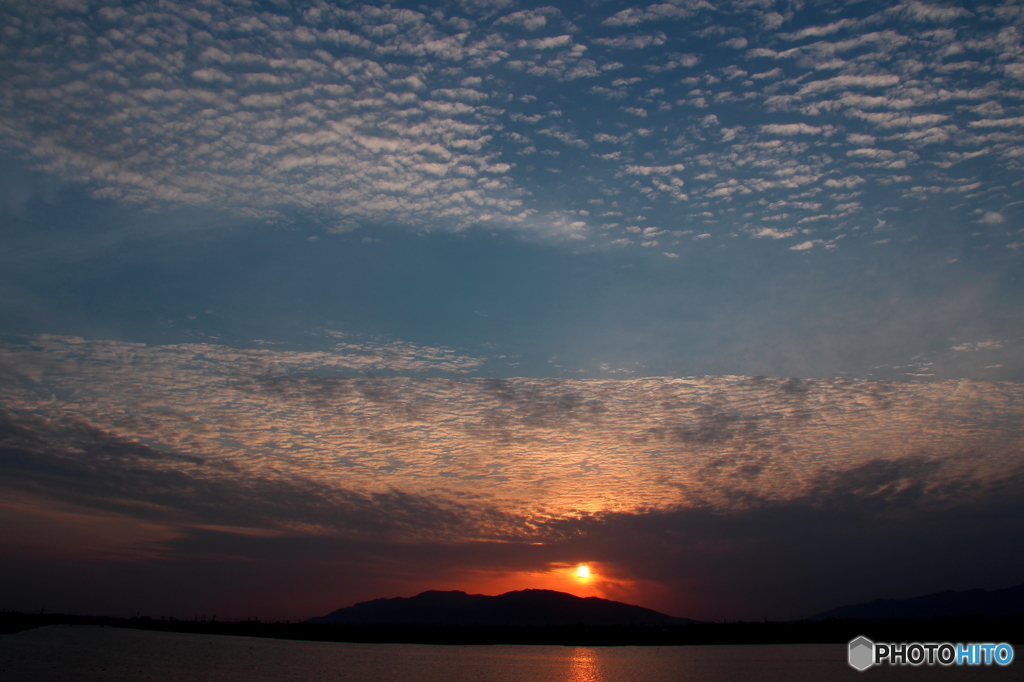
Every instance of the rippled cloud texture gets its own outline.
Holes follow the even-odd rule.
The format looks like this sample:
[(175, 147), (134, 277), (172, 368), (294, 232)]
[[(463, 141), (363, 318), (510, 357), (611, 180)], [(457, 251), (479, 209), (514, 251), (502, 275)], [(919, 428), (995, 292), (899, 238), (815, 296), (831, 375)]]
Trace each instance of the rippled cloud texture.
[[(9, 589), (0, 608), (191, 616), (308, 618), (357, 601), (445, 588), (492, 593), (535, 586), (610, 597), (694, 618), (795, 618), (854, 601), (1022, 583), (1024, 330), (1024, 245), (1024, 6), (1018, 3), (794, 3), (783, 0), (554, 3), (482, 0), (435, 3), (7, 1), (0, 11), (0, 576)], [(571, 577), (581, 561), (593, 567), (592, 581)]]
[[(18, 495), (127, 517), (154, 527), (145, 537), (108, 538), (94, 547), (74, 548), (78, 560), (186, 559), (196, 539), (211, 533), (247, 540), (237, 559), (266, 552), (286, 538), (343, 547), (355, 542), (419, 548), (429, 554), (451, 545), (467, 552), (524, 552), (517, 561), (538, 574), (573, 559), (603, 562), (622, 580), (605, 585), (606, 593), (644, 598), (632, 585), (639, 579), (686, 586), (675, 605), (712, 612), (712, 602), (733, 601), (710, 569), (746, 572), (735, 562), (760, 561), (756, 574), (803, 562), (767, 594), (745, 596), (770, 609), (788, 608), (775, 591), (792, 591), (812, 570), (847, 571), (833, 556), (796, 557), (786, 543), (826, 540), (857, 554), (868, 585), (894, 572), (908, 582), (922, 567), (917, 552), (876, 546), (874, 534), (908, 533), (943, 548), (948, 515), (1004, 498), (1009, 516), (987, 510), (981, 541), (1015, 523), (1024, 465), (1020, 460), (1022, 390), (1019, 385), (962, 381), (922, 384), (731, 377), (578, 381), (560, 380), (338, 376), (339, 370), (366, 362), (348, 346), (331, 353), (244, 351), (201, 344), (161, 347), (49, 337), (3, 348), (4, 393), (3, 458), (5, 487)], [(394, 370), (473, 362), (413, 348), (386, 361)], [(944, 579), (964, 569), (962, 558), (949, 557)], [(480, 569), (471, 560), (450, 570), (470, 574)], [(990, 574), (1008, 580), (1013, 572), (994, 563)], [(972, 558), (996, 552), (981, 546)]]
[[(6, 5), (2, 119), (5, 142), (51, 173), (88, 184), (95, 195), (150, 206), (216, 206), (266, 218), (309, 211), (340, 231), (366, 220), (455, 229), (477, 224), (518, 227), (553, 238), (586, 239), (657, 249), (669, 256), (680, 242), (728, 237), (779, 240), (788, 249), (836, 248), (845, 239), (887, 240), (888, 214), (921, 201), (943, 201), (999, 248), (1021, 248), (1015, 191), (1021, 170), (1024, 61), (1019, 27), (1024, 15), (1017, 4), (962, 6), (862, 3), (843, 11), (820, 4), (672, 2), (620, 9), (613, 2), (582, 9), (468, 2), (429, 10), (350, 3), (310, 3), (302, 7), (242, 2), (96, 4), (85, 1)], [(571, 187), (573, 206), (554, 206), (546, 177)]]

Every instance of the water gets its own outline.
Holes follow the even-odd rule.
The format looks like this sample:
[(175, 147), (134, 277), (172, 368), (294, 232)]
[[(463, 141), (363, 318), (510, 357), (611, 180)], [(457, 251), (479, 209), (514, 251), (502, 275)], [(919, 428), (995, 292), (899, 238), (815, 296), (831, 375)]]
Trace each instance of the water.
[(860, 673), (848, 667), (844, 645), (808, 645), (651, 647), (463, 646), (303, 642), (240, 637), (153, 632), (115, 628), (53, 626), (0, 637), (0, 680), (14, 682), (82, 682), (118, 680), (145, 682), (665, 682), (775, 681), (810, 680), (825, 682), (836, 680), (1024, 680), (1024, 666), (1018, 662), (1002, 668), (879, 667)]

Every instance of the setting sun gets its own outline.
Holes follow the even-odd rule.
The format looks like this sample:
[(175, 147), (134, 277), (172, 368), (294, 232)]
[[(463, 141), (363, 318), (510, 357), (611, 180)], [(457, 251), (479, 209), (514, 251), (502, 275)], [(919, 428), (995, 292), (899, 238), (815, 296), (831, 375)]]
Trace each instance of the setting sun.
[(586, 579), (590, 577), (591, 573), (589, 566), (585, 565), (579, 565), (576, 570), (576, 577), (582, 579)]

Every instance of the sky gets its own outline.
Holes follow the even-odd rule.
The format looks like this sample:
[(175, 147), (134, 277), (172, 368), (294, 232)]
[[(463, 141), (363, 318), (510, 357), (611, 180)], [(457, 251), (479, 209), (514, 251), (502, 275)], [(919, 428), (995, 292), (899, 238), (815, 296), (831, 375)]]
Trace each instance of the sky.
[(486, 594), (536, 587), (615, 599), (697, 619), (789, 619), (875, 598), (907, 598), (946, 589), (997, 589), (1024, 583), (1024, 4), (670, 0), (666, 2), (469, 0), (430, 3), (12, 0), (0, 8), (0, 572), (4, 610), (302, 620), (368, 599), (446, 588)]

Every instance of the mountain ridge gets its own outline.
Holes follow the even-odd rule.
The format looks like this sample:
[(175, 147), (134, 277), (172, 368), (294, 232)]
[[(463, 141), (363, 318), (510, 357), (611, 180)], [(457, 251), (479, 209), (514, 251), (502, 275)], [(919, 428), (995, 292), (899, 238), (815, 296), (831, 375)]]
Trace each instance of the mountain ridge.
[(843, 606), (819, 613), (807, 620), (816, 621), (831, 618), (856, 618), (866, 620), (880, 620), (891, 619), (920, 620), (939, 617), (962, 616), (1008, 616), (1024, 614), (1024, 583), (1013, 587), (997, 590), (976, 589), (961, 591), (948, 590), (906, 599), (875, 599), (869, 602)]
[[(558, 591), (539, 589), (525, 589), (492, 596), (466, 593), (460, 590), (445, 591), (429, 590), (411, 597), (380, 598), (362, 602), (304, 621), (311, 624), (363, 625), (525, 626), (557, 626), (582, 624), (606, 626), (623, 625), (682, 625), (702, 622), (687, 618), (678, 618), (647, 608), (597, 597), (581, 597)], [(998, 590), (975, 589), (960, 591), (948, 590), (905, 599), (876, 599), (866, 602), (841, 606), (821, 612), (804, 620), (814, 622), (832, 618), (870, 620), (925, 620), (935, 618), (969, 616), (1007, 616), (1024, 615), (1024, 584)]]
[(526, 589), (493, 596), (468, 594), (462, 591), (446, 591), (430, 590), (411, 597), (379, 598), (336, 610), (324, 616), (307, 619), (307, 623), (360, 625), (465, 625), (540, 626), (585, 624), (594, 625), (678, 625), (698, 622), (690, 619), (673, 617), (647, 608), (596, 597), (582, 597), (551, 590)]

